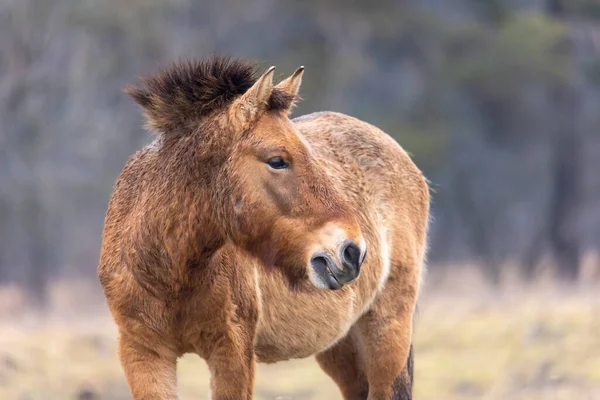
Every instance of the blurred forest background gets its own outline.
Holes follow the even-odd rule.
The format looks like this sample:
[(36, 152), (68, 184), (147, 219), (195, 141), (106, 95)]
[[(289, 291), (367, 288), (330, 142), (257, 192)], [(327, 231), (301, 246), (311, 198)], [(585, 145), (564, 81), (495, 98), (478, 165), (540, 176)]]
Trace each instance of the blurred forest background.
[(430, 258), (431, 268), (449, 263), (476, 263), (495, 281), (508, 261), (517, 264), (526, 279), (550, 260), (562, 279), (577, 280), (585, 254), (594, 254), (600, 245), (600, 0), (461, 0), (367, 1), (308, 0), (287, 2), (272, 1), (112, 0), (1, 0), (0, 9), (0, 282), (17, 282), (33, 288), (32, 293), (43, 300), (45, 283), (51, 278), (80, 276), (95, 277), (103, 219), (112, 186), (127, 157), (151, 139), (134, 104), (121, 92), (123, 86), (179, 57), (204, 56), (217, 52), (250, 57), (265, 66), (276, 65), (281, 78), (301, 64), (308, 68), (301, 94), (305, 98), (294, 115), (323, 110), (342, 111), (374, 123), (396, 138), (415, 158), (432, 183), (434, 195)]
[[(380, 126), (407, 149), (429, 178), (434, 189), (429, 262), (433, 277), (438, 271), (449, 277), (455, 266), (472, 265), (491, 287), (502, 285), (509, 270), (523, 282), (533, 282), (546, 272), (562, 283), (592, 282), (600, 273), (600, 0), (304, 0), (282, 2), (273, 0), (0, 0), (0, 286), (26, 288), (26, 303), (44, 308), (54, 283), (76, 279), (95, 283), (103, 220), (112, 186), (128, 156), (153, 138), (142, 129), (142, 119), (136, 106), (122, 92), (123, 86), (179, 57), (205, 56), (217, 52), (252, 58), (266, 68), (274, 64), (281, 79), (300, 65), (306, 66), (301, 102), (294, 115), (324, 110), (344, 112)], [(12, 302), (14, 291), (1, 302)]]

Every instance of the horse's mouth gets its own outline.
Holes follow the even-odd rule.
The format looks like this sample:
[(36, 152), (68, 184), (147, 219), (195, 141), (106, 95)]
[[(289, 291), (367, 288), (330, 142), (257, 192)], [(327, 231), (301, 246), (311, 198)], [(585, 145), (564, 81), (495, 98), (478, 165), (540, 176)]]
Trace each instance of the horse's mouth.
[(330, 285), (330, 288), (334, 290), (336, 290), (342, 287), (344, 285), (340, 283), (331, 270), (328, 266), (325, 266), (326, 271), (329, 277), (334, 281), (337, 286), (337, 287)]
[(335, 274), (333, 270), (337, 267), (333, 264), (334, 262), (329, 255), (323, 253), (314, 257), (311, 261), (311, 268), (319, 275), (320, 279), (325, 285), (328, 289), (332, 290), (336, 290), (341, 288), (343, 284)]

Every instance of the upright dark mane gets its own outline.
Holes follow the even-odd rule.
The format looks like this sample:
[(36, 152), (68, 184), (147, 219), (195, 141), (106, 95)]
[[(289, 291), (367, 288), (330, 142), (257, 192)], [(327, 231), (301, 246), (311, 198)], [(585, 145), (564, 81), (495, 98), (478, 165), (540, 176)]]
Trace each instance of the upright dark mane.
[[(142, 78), (140, 87), (129, 86), (124, 89), (145, 112), (149, 127), (167, 135), (187, 133), (203, 118), (229, 105), (234, 99), (248, 90), (257, 80), (257, 65), (247, 60), (217, 56), (202, 60), (194, 59), (175, 63), (159, 73), (147, 76)], [(268, 110), (283, 110), (289, 108), (295, 97), (280, 90), (274, 89), (268, 104)]]

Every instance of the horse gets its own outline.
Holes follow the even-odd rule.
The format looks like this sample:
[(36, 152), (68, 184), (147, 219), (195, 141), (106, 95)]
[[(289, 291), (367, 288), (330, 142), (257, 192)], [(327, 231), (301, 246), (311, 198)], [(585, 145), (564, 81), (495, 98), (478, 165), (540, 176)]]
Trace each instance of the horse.
[(124, 89), (143, 112), (147, 129), (155, 134), (155, 139), (128, 159), (114, 185), (105, 217), (100, 258), (97, 272), (108, 307), (118, 330), (118, 356), (133, 399), (177, 399), (176, 362), (185, 353), (195, 353), (206, 361), (211, 374), (210, 391), (213, 400), (252, 399), (256, 362), (268, 363), (315, 356), (319, 366), (337, 384), (344, 399), (411, 399), (413, 382), (412, 327), (426, 253), (430, 195), (427, 179), (397, 142), (375, 126), (338, 112), (319, 112), (291, 119), (290, 115), (297, 101), (304, 70), (303, 66), (275, 86), (273, 66), (260, 75), (255, 62), (223, 56), (178, 61)]

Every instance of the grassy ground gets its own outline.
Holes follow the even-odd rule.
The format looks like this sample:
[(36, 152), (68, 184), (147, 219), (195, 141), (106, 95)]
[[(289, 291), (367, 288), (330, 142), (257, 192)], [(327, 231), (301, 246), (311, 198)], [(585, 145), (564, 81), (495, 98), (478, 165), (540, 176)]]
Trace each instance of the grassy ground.
[[(465, 287), (443, 292), (430, 289), (423, 295), (415, 332), (416, 367), (415, 380), (415, 398), (420, 400), (487, 399), (600, 399), (600, 296), (595, 296), (591, 290), (560, 292), (556, 290), (520, 290), (496, 292)], [(63, 314), (44, 319), (4, 318), (0, 324), (0, 400), (94, 399), (130, 399), (115, 353), (115, 329), (108, 315), (100, 313), (94, 318)], [(320, 370), (313, 359), (307, 359), (259, 367), (255, 392), (258, 399), (340, 399), (337, 389)], [(179, 376), (182, 399), (207, 399), (208, 376), (205, 363), (197, 357), (189, 355), (179, 361)]]

